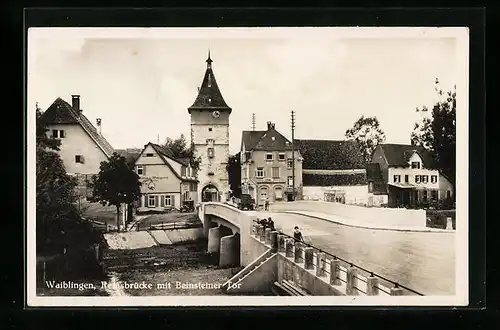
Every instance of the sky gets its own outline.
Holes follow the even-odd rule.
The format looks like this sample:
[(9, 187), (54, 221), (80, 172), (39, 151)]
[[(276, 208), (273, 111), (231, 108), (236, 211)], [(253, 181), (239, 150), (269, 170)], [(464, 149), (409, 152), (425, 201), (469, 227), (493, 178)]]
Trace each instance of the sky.
[(290, 111), (295, 110), (296, 124), (295, 137), (299, 139), (345, 139), (345, 133), (360, 116), (377, 116), (388, 143), (409, 143), (414, 124), (421, 118), (415, 109), (424, 105), (431, 107), (436, 98), (434, 83), (437, 77), (444, 89), (451, 89), (453, 85), (464, 84), (456, 37), (446, 34), (432, 35), (427, 28), (411, 33), (382, 33), (374, 27), (367, 32), (339, 29), (229, 29), (181, 29), (88, 30), (76, 29), (30, 29), (28, 39), (28, 74), (27, 107), (34, 110), (36, 102), (45, 111), (58, 96), (70, 103), (72, 94), (80, 94), (82, 111), (94, 124), (97, 117), (102, 119), (102, 133), (115, 149), (141, 148), (149, 142), (163, 142), (167, 137), (175, 138), (182, 134), (189, 138), (190, 118), (187, 109), (194, 101), (206, 69), (207, 54), (210, 49), (214, 74), (225, 101), (233, 109), (230, 119), (230, 153), (239, 152), (242, 130), (251, 130), (252, 114), (256, 115), (256, 130), (265, 130), (267, 121), (274, 122), (277, 130), (287, 137), (291, 138)]

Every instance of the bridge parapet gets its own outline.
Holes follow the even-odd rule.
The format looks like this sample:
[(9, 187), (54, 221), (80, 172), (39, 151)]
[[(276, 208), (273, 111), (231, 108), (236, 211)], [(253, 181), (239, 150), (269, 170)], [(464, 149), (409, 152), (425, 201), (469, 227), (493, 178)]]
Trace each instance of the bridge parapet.
[(236, 208), (229, 205), (223, 203), (211, 202), (206, 203), (202, 203), (202, 208), (204, 208), (204, 215), (213, 215), (225, 220), (230, 223), (234, 226), (240, 228), (239, 217), (241, 211)]

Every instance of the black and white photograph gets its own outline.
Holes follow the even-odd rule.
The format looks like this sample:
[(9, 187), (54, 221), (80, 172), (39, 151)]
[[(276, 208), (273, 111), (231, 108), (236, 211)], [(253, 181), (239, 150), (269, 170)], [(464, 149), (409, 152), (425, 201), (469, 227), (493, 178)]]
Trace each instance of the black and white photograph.
[(27, 292), (29, 306), (332, 306), (355, 305), (384, 306), (464, 306), (468, 304), (468, 195), (469, 35), (466, 27), (315, 27), (221, 28), (29, 28), (27, 42)]

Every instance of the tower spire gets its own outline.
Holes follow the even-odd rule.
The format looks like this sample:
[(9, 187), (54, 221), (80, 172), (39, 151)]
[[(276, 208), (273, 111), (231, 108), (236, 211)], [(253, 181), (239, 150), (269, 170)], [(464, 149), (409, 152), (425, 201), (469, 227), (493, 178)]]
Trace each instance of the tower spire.
[(210, 53), (210, 48), (208, 51), (208, 57), (206, 61), (207, 63), (207, 68), (211, 68), (211, 64), (213, 61), (211, 60)]

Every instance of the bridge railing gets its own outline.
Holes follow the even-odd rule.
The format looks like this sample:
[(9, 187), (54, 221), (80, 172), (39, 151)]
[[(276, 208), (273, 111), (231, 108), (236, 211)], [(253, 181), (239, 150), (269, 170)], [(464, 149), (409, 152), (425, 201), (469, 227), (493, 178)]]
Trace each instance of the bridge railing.
[[(317, 276), (326, 276), (330, 277), (330, 284), (335, 285), (341, 285), (346, 287), (346, 294), (351, 295), (385, 295), (389, 296), (398, 295), (414, 295), (423, 296), (424, 294), (400, 284), (388, 278), (371, 271), (306, 242), (298, 241), (292, 236), (286, 234), (278, 229), (277, 232), (283, 239), (278, 238), (277, 243), (278, 247), (278, 251), (285, 252), (286, 257), (293, 257), (294, 261), (298, 263), (304, 263), (306, 269), (314, 270)], [(253, 235), (258, 236), (264, 235), (264, 227), (256, 220), (254, 220)]]

